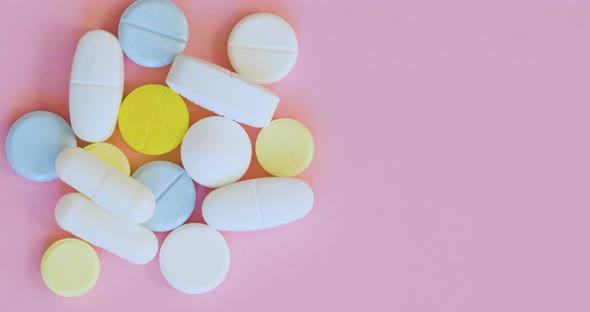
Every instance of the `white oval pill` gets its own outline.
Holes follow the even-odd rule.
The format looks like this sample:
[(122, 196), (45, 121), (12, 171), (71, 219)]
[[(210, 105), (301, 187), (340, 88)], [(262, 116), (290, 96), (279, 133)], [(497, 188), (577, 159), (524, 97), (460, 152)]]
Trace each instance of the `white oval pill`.
[(228, 52), (230, 61), (235, 71), (245, 78), (254, 82), (263, 84), (272, 83), (280, 80), (290, 73), (296, 62), (298, 54), (298, 42), (294, 31), (286, 21), (275, 15), (267, 13), (258, 13), (246, 17), (235, 26), (230, 35), (228, 43)]
[(63, 150), (58, 156), (56, 162), (56, 168), (57, 176), (64, 182), (90, 198), (99, 205), (127, 221), (133, 223), (141, 223), (147, 221), (154, 212), (156, 203), (153, 193), (146, 187), (134, 179), (122, 173), (118, 170), (108, 165), (90, 153), (80, 148), (74, 147)]
[(181, 146), (181, 155), (182, 163), (188, 174), (198, 183), (206, 187), (215, 188), (237, 181), (244, 175), (248, 168), (252, 157), (252, 148), (250, 140), (244, 129), (238, 123), (223, 117), (216, 116), (205, 118), (197, 122), (190, 128), (185, 136)]
[(57, 223), (61, 228), (86, 241), (96, 246), (104, 249), (134, 264), (145, 264), (152, 260), (155, 256), (158, 250), (158, 241), (154, 233), (139, 225), (129, 223), (110, 213), (83, 195), (78, 193), (71, 193), (63, 196), (56, 205), (55, 216)]
[(279, 102), (279, 97), (256, 83), (251, 82), (220, 66), (189, 56), (179, 54), (175, 59), (166, 80), (167, 85), (177, 93), (185, 97), (189, 100), (205, 108), (218, 114), (242, 123), (255, 127), (264, 127), (270, 123)]
[(312, 189), (305, 181), (294, 178), (271, 177), (248, 180), (226, 186), (213, 191), (205, 198), (202, 207), (203, 216), (208, 225), (216, 229), (224, 231), (240, 231), (264, 229), (289, 223), (299, 219), (308, 214), (313, 205), (314, 198)]
[(189, 294), (199, 294), (207, 292), (218, 286), (226, 276), (230, 266), (230, 254), (228, 245), (223, 236), (212, 228), (203, 224), (194, 223), (183, 225), (170, 233), (162, 245), (159, 258), (161, 271), (168, 283), (179, 291)]
[(74, 133), (82, 140), (90, 142), (100, 142), (109, 138), (114, 131), (122, 98), (124, 74), (123, 61), (123, 53), (118, 39), (108, 32), (101, 30), (94, 30), (85, 34), (79, 41), (75, 54), (71, 72), (69, 96), (70, 119)]

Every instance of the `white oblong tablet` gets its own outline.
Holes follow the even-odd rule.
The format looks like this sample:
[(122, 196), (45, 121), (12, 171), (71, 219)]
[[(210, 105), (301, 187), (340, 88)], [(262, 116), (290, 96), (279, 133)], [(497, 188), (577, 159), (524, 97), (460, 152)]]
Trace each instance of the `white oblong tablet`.
[(110, 138), (115, 128), (119, 108), (122, 100), (124, 75), (123, 60), (123, 53), (118, 39), (108, 32), (101, 30), (92, 30), (84, 35), (78, 43), (73, 62), (70, 80), (69, 101), (70, 117), (74, 133), (82, 140), (90, 142), (100, 142)]
[(166, 82), (169, 87), (192, 102), (218, 114), (253, 127), (264, 127), (270, 123), (279, 102), (279, 97), (256, 83), (251, 82), (220, 66), (195, 58), (181, 54), (178, 54), (175, 59), (167, 77)]
[(212, 228), (204, 224), (193, 223), (183, 225), (170, 233), (162, 244), (159, 257), (160, 269), (166, 280), (171, 286), (180, 291), (189, 294), (199, 294), (207, 292), (217, 287), (223, 280), (228, 273), (230, 262), (230, 254), (228, 245), (223, 236)]
[(203, 216), (207, 224), (216, 229), (224, 231), (241, 231), (265, 229), (289, 223), (299, 219), (308, 214), (313, 205), (314, 198), (312, 189), (304, 180), (294, 178), (271, 177), (248, 180), (225, 186), (211, 192), (204, 200), (202, 207)]
[(73, 147), (64, 150), (57, 156), (56, 167), (57, 176), (64, 182), (90, 198), (99, 205), (127, 221), (136, 224), (145, 222), (153, 215), (156, 204), (152, 191), (137, 181), (105, 163), (84, 149)]
[(145, 264), (152, 260), (155, 256), (158, 250), (158, 241), (154, 233), (139, 225), (129, 223), (107, 211), (86, 197), (79, 193), (71, 193), (63, 196), (56, 205), (55, 216), (57, 223), (61, 228), (86, 241), (96, 246), (104, 249), (134, 264)]
[(184, 138), (181, 147), (181, 159), (184, 167), (193, 180), (206, 187), (215, 188), (237, 181), (245, 174), (250, 164), (252, 156), (252, 148), (250, 140), (244, 129), (238, 123), (223, 117), (216, 116), (204, 118), (191, 126)]
[(230, 61), (235, 71), (245, 78), (254, 82), (263, 84), (272, 83), (280, 80), (289, 74), (295, 65), (298, 54), (298, 42), (294, 31), (286, 21), (278, 16), (267, 13), (255, 13), (241, 20), (233, 29), (228, 40), (228, 53)]

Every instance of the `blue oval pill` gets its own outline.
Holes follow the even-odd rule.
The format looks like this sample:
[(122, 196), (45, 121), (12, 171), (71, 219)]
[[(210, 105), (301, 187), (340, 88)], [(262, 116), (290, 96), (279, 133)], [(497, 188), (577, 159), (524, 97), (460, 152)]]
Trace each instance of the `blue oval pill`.
[(171, 63), (177, 55), (183, 52), (188, 42), (189, 30), (187, 19), (179, 7), (169, 0), (139, 0), (129, 6), (122, 16), (119, 24), (118, 33), (121, 46), (127, 57), (137, 64), (145, 67), (152, 68), (165, 66)]
[(183, 168), (173, 163), (165, 161), (156, 161), (145, 164), (135, 171), (132, 177), (147, 187), (153, 192), (156, 199), (156, 208), (152, 217), (142, 225), (153, 231), (160, 232), (173, 230), (183, 224), (191, 215), (194, 209), (196, 201), (196, 192), (194, 183), (190, 177)]
[(61, 117), (53, 113), (45, 111), (36, 111), (27, 114), (18, 119), (9, 130), (6, 141), (6, 152), (9, 163), (18, 174), (30, 180), (41, 182), (53, 180), (57, 177), (55, 166), (55, 162), (58, 155), (63, 149), (77, 146), (75, 134), (69, 124)]

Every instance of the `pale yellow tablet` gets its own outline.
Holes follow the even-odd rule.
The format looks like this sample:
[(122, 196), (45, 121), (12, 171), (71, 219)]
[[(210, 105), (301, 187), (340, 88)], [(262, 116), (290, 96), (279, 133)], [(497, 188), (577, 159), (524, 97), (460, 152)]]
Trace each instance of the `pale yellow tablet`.
[(161, 155), (170, 152), (181, 143), (188, 129), (189, 119), (188, 110), (184, 101), (180, 96), (169, 88), (162, 85), (150, 84), (137, 88), (127, 96), (121, 105), (118, 120), (119, 128), (123, 138), (134, 150), (147, 155)]
[(292, 119), (278, 119), (273, 121), (259, 133), (256, 143), (256, 155), (259, 162), (264, 169), (269, 173), (275, 176), (284, 177), (290, 177), (295, 176), (303, 172), (310, 165), (314, 152), (314, 144), (312, 136), (308, 129), (304, 125), (297, 121)]
[(120, 149), (115, 146), (111, 144), (105, 143), (95, 143), (84, 147), (85, 150), (112, 167), (129, 176), (130, 174), (130, 164), (126, 156)]
[(78, 239), (68, 238), (56, 242), (47, 249), (42, 259), (41, 266), (41, 271), (43, 279), (47, 287), (53, 292), (64, 297), (77, 297), (85, 294), (92, 289), (98, 280), (100, 272), (100, 264), (99, 259), (94, 249), (87, 243)]

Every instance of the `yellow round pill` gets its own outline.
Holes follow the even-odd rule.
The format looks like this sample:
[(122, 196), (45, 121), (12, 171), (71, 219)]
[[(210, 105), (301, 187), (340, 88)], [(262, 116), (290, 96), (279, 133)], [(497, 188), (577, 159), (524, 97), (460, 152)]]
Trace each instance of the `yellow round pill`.
[(41, 264), (41, 273), (46, 286), (52, 291), (60, 296), (69, 297), (77, 297), (85, 294), (92, 289), (98, 280), (100, 271), (100, 264), (99, 259), (94, 249), (87, 243), (78, 239), (69, 238), (57, 241), (48, 248), (43, 256)]
[(84, 151), (85, 150), (96, 157), (112, 167), (129, 176), (130, 174), (130, 164), (126, 156), (120, 149), (115, 146), (111, 144), (105, 143), (94, 143), (84, 147)]
[(257, 138), (256, 145), (256, 155), (259, 162), (266, 171), (275, 176), (286, 177), (296, 176), (305, 170), (311, 162), (314, 152), (314, 144), (312, 136), (308, 129), (304, 125), (297, 121), (292, 119), (278, 119), (273, 121), (260, 132)]
[(123, 138), (132, 148), (141, 153), (149, 155), (160, 155), (171, 151), (181, 143), (188, 129), (189, 119), (188, 109), (182, 98), (168, 87), (162, 85), (150, 84), (137, 88), (126, 97), (121, 106), (118, 118), (118, 125)]

